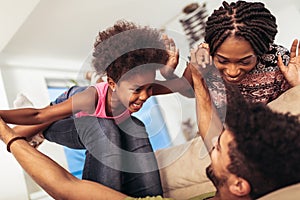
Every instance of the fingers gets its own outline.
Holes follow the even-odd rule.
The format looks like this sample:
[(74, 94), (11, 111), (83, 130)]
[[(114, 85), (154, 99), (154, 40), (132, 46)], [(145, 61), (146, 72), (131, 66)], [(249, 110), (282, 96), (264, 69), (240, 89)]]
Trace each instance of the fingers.
[(168, 48), (170, 51), (175, 52), (176, 52), (176, 46), (174, 40), (171, 38), (167, 39), (169, 40), (165, 40), (165, 44)]
[(190, 63), (194, 65), (197, 65), (196, 56), (196, 49), (192, 48), (190, 51)]
[(166, 47), (166, 49), (175, 53), (178, 53), (179, 52), (177, 48), (176, 50), (176, 46), (175, 43), (173, 39), (168, 37), (166, 34), (163, 34), (162, 37), (164, 41), (164, 43)]
[(286, 69), (286, 67), (283, 62), (281, 55), (279, 53), (278, 57), (278, 61), (277, 64), (281, 71), (284, 73)]
[(208, 43), (200, 43), (198, 47), (202, 48), (209, 49), (209, 47)]
[(292, 58), (296, 57), (297, 51), (298, 48), (298, 57), (300, 55), (300, 51), (299, 53), (300, 47), (300, 43), (298, 46), (298, 41), (299, 40), (295, 39), (292, 44), (290, 51), (290, 58)]
[(210, 56), (208, 50), (204, 48), (198, 48), (196, 52), (196, 61), (199, 66), (202, 66), (202, 68), (206, 68), (206, 65), (210, 64)]
[(200, 68), (205, 69), (208, 65), (212, 65), (212, 59), (209, 53), (209, 50), (207, 44), (203, 43), (198, 46), (198, 47), (191, 49), (190, 54), (191, 52), (191, 63), (194, 65), (198, 66)]

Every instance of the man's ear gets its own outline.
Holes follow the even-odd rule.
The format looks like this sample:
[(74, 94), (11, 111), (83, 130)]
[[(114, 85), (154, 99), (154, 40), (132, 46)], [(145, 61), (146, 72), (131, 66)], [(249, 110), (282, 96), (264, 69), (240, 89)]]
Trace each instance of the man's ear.
[(251, 186), (250, 186), (249, 182), (242, 178), (238, 177), (237, 177), (233, 183), (229, 186), (229, 189), (231, 193), (237, 196), (245, 196), (249, 194), (251, 190)]

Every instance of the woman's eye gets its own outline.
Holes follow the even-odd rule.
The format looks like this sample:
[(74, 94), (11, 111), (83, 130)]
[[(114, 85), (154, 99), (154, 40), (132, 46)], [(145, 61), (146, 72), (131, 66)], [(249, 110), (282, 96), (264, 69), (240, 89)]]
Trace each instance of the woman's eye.
[(229, 62), (225, 60), (219, 60), (217, 61), (221, 64), (227, 64)]
[(239, 63), (242, 65), (249, 65), (250, 63), (250, 61), (240, 61)]

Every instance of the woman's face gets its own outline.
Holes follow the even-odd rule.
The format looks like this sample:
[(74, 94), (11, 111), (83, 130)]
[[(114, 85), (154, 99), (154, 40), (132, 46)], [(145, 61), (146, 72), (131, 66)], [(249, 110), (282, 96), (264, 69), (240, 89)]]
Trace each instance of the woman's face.
[(214, 56), (213, 55), (213, 60), (215, 65), (219, 70), (224, 80), (228, 82), (237, 84), (241, 82), (247, 73), (255, 67), (257, 63), (257, 57), (252, 47), (249, 42), (242, 38), (232, 37), (228, 37), (217, 50)]

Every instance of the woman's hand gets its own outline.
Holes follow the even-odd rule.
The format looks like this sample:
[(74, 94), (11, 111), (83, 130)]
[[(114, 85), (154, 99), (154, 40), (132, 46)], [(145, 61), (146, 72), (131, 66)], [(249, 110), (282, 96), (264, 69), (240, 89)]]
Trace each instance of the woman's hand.
[(297, 39), (295, 39), (292, 44), (290, 51), (290, 60), (287, 67), (283, 63), (282, 58), (279, 54), (278, 59), (278, 65), (286, 79), (292, 87), (299, 85), (300, 85), (300, 42), (299, 40), (299, 44)]
[(179, 62), (179, 51), (176, 47), (175, 43), (173, 39), (164, 34), (163, 37), (162, 35), (166, 48), (166, 49), (169, 55), (169, 58), (165, 66), (159, 69), (163, 77), (167, 79), (167, 80), (175, 78), (179, 78), (174, 74), (174, 72)]
[(190, 57), (191, 59), (189, 64), (188, 67), (191, 75), (193, 87), (194, 89), (196, 98), (201, 98), (210, 99), (208, 90), (206, 86), (205, 79), (204, 79), (207, 73), (211, 66), (212, 62), (211, 58), (209, 54), (209, 51), (206, 45), (207, 44), (201, 44), (196, 48), (192, 49), (190, 52)]
[(194, 87), (196, 86), (197, 88), (197, 85), (195, 85), (195, 82), (205, 84), (204, 81), (204, 79), (208, 72), (212, 70), (213, 64), (212, 59), (209, 53), (209, 49), (208, 44), (204, 43), (201, 43), (197, 48), (191, 49), (190, 54), (190, 59), (191, 57), (190, 64), (190, 69), (192, 76), (193, 81), (194, 83)]

